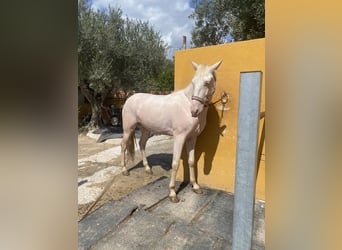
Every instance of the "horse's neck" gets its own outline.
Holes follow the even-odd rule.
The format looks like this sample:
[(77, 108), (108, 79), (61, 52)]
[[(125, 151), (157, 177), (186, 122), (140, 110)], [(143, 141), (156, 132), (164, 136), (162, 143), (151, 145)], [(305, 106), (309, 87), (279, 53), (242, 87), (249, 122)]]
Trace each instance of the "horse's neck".
[(187, 96), (190, 101), (193, 95), (194, 89), (193, 90), (193, 85), (191, 82), (187, 87), (183, 89), (183, 94), (184, 92), (185, 96)]

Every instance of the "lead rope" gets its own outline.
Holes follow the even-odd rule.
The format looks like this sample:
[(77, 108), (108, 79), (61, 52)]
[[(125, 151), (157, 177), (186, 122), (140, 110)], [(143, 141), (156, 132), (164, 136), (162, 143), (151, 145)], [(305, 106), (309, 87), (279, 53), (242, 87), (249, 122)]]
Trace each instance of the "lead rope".
[(117, 175), (114, 175), (110, 182), (108, 183), (102, 192), (93, 203), (91, 206), (87, 208), (86, 212), (82, 217), (82, 218), (77, 221), (79, 222), (86, 217), (89, 213), (94, 207), (103, 196), (113, 184), (115, 179)]
[[(86, 212), (82, 217), (82, 218), (78, 220), (78, 222), (85, 218), (89, 213), (95, 206), (98, 202), (108, 190), (113, 184), (115, 179), (118, 175), (114, 175), (110, 182), (108, 183), (101, 193), (93, 203), (90, 207), (87, 208)], [(132, 135), (134, 139), (135, 146), (137, 146), (137, 142), (134, 132), (133, 135)]]
[(230, 99), (230, 95), (226, 92), (224, 91), (221, 95), (221, 96), (218, 100), (214, 102), (210, 102), (209, 105), (213, 105), (219, 102), (220, 100), (222, 104), (225, 105), (229, 100)]

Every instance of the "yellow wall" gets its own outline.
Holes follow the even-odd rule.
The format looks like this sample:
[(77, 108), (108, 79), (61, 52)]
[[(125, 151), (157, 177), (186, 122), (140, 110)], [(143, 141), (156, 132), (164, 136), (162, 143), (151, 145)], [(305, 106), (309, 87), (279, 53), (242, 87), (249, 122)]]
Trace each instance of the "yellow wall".
[[(226, 110), (222, 111), (222, 106), (220, 102), (214, 106), (210, 106), (207, 118), (207, 126), (197, 140), (196, 151), (198, 183), (213, 188), (221, 189), (230, 192), (234, 192), (236, 147), (237, 137), (237, 129), (239, 90), (240, 72), (247, 71), (262, 71), (262, 79), (261, 111), (265, 111), (265, 39), (257, 39), (255, 40), (245, 41), (213, 46), (177, 51), (175, 55), (175, 89), (177, 90), (185, 87), (191, 82), (194, 72), (191, 61), (201, 64), (212, 64), (222, 59), (223, 61), (216, 73), (217, 78), (216, 89), (212, 101), (217, 101), (220, 97), (222, 92), (225, 91), (230, 94), (230, 102), (224, 106)], [(257, 178), (256, 198), (265, 200), (265, 163), (263, 154)], [(181, 162), (177, 178), (180, 180), (188, 180), (188, 169), (184, 152), (182, 158), (185, 160)], [(262, 119), (259, 126), (261, 132), (263, 120)]]

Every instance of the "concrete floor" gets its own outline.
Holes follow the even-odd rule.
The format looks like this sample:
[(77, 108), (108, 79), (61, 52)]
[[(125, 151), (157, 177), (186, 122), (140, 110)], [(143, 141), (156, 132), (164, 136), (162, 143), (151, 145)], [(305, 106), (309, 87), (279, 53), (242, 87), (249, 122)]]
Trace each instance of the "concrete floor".
[[(118, 201), (111, 200), (79, 222), (79, 249), (130, 249), (200, 249), (231, 249), (232, 241), (233, 207), (234, 194), (218, 190), (203, 188), (203, 194), (196, 194), (191, 190), (191, 186), (177, 182), (178, 196), (182, 200), (178, 203), (171, 203), (168, 198), (168, 192), (169, 178), (162, 177), (157, 180), (133, 192)], [(265, 203), (261, 201), (255, 201), (253, 240), (252, 249), (265, 249), (264, 234), (265, 226), (264, 221)]]

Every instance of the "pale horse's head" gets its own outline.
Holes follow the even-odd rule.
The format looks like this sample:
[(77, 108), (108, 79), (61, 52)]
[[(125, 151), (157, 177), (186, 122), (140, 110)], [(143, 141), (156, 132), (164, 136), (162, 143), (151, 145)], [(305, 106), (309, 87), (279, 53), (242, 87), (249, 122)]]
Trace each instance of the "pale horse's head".
[(191, 113), (193, 117), (196, 117), (203, 111), (204, 107), (208, 106), (215, 91), (216, 80), (215, 71), (221, 65), (222, 60), (212, 65), (201, 64), (199, 65), (194, 62), (191, 63), (196, 71), (194, 76), (192, 80), (194, 91), (192, 98), (191, 109)]

